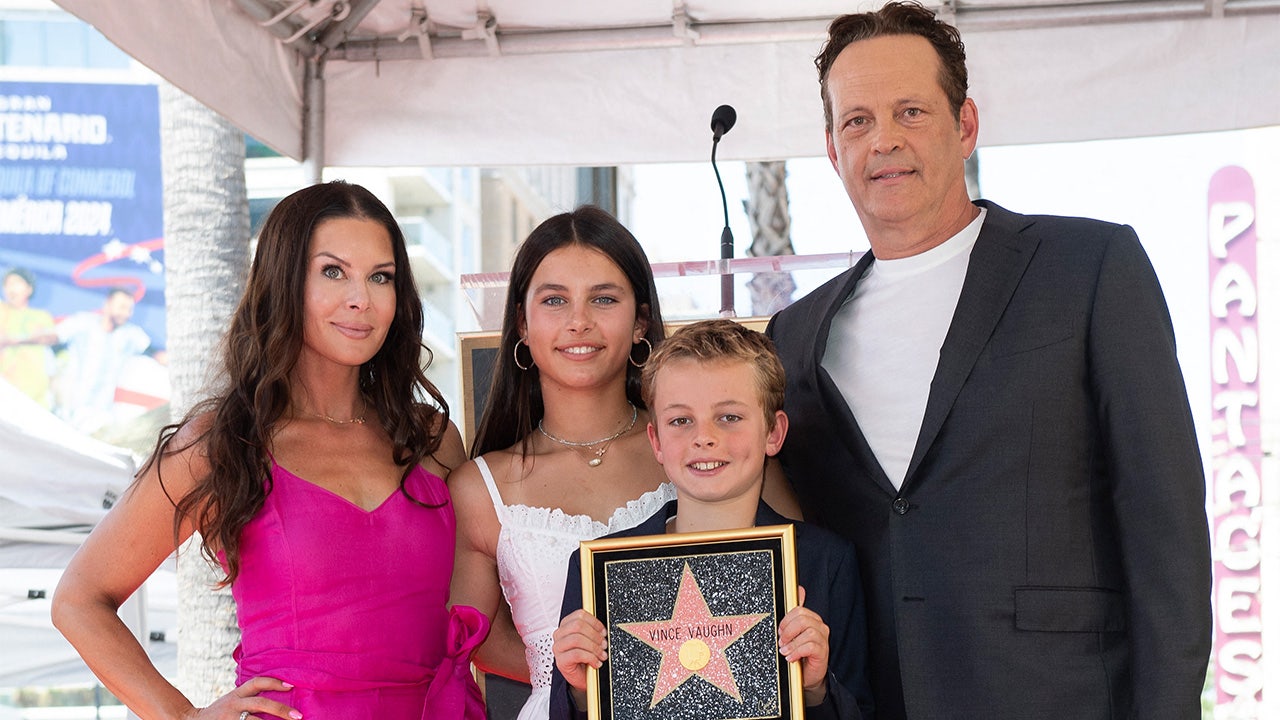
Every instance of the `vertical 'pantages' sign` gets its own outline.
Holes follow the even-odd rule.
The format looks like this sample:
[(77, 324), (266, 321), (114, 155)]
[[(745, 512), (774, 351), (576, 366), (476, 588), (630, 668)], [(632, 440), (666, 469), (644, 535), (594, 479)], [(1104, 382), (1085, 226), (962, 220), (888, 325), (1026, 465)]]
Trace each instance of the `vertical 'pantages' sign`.
[(1208, 241), (1209, 249), (1213, 467), (1212, 498), (1215, 594), (1217, 717), (1257, 718), (1262, 691), (1262, 631), (1260, 602), (1261, 444), (1259, 398), (1258, 300), (1256, 258), (1255, 191), (1251, 176), (1241, 167), (1229, 166), (1216, 171), (1209, 184)]

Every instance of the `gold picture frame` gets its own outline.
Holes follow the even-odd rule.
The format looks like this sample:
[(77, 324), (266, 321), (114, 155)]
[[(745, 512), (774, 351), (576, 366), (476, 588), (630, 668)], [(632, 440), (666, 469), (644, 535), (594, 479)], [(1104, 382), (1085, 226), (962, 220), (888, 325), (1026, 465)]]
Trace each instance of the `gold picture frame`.
[(660, 718), (715, 717), (730, 720), (798, 720), (803, 717), (802, 681), (798, 662), (788, 663), (778, 652), (777, 627), (785, 613), (797, 605), (797, 588), (794, 525), (779, 525), (722, 531), (599, 539), (581, 543), (583, 606), (605, 625), (610, 656), (599, 669), (588, 668), (587, 711), (589, 720), (656, 720)]

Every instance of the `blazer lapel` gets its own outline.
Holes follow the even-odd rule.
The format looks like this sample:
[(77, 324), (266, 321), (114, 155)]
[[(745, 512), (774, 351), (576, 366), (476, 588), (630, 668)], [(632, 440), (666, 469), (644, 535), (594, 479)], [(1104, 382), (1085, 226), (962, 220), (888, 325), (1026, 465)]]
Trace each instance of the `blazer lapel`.
[(833, 319), (836, 314), (855, 290), (858, 283), (874, 259), (872, 252), (866, 252), (846, 275), (842, 282), (831, 285), (831, 294), (820, 304), (822, 311), (814, 337), (813, 351), (804, 355), (812, 365), (805, 368), (805, 372), (811, 375), (815, 386), (819, 389), (823, 412), (835, 426), (834, 436), (844, 439), (846, 451), (872, 472), (873, 479), (887, 494), (896, 495), (897, 491), (876, 458), (841, 392), (822, 365)]
[(803, 356), (813, 365), (805, 370), (810, 371), (820, 367), (826, 348), (831, 324), (836, 314), (852, 294), (861, 278), (875, 259), (870, 251), (864, 253), (850, 270), (844, 272), (839, 281), (823, 287), (828, 295), (815, 305), (821, 309), (821, 315), (817, 318), (818, 326), (813, 337), (814, 344), (812, 351)]
[(904, 490), (910, 485), (918, 468), (937, 436), (958, 395), (1017, 287), (1039, 243), (1034, 237), (1021, 237), (1021, 231), (1034, 222), (1029, 218), (1009, 212), (992, 203), (980, 200), (976, 203), (987, 208), (987, 215), (971, 253), (966, 275), (952, 322), (940, 351), (939, 363), (932, 383), (916, 446), (903, 483)]

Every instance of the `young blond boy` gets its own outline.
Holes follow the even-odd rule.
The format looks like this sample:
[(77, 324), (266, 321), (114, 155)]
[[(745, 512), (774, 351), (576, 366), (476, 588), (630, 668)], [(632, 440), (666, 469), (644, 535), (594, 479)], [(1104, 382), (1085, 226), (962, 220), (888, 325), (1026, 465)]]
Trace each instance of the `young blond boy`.
[[(628, 536), (720, 530), (789, 523), (760, 499), (766, 460), (781, 448), (789, 423), (783, 410), (784, 375), (770, 339), (730, 320), (711, 320), (691, 324), (669, 337), (650, 357), (643, 374), (644, 399), (651, 413), (648, 435), (656, 456), (676, 488), (677, 498), (642, 524), (614, 536)], [(797, 569), (801, 604), (786, 614), (779, 626), (779, 649), (788, 661), (800, 661), (807, 717), (852, 719), (871, 717), (872, 705), (866, 665), (867, 642), (862, 591), (853, 547), (835, 535), (811, 525), (796, 523)], [(582, 608), (579, 559), (576, 553), (570, 560), (561, 623), (554, 636), (556, 669), (553, 675), (550, 718), (560, 720), (584, 716), (587, 666), (599, 668), (606, 655), (604, 626)]]

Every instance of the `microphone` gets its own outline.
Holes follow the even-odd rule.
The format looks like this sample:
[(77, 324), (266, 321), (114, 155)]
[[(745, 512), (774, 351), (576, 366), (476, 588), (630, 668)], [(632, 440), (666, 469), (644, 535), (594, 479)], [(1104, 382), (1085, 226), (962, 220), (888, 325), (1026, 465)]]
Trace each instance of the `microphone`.
[[(728, 260), (733, 258), (734, 243), (727, 210), (727, 201), (721, 177), (716, 164), (716, 150), (721, 137), (731, 129), (736, 122), (736, 110), (728, 104), (717, 107), (714, 111), (710, 123), (713, 134), (711, 161), (720, 191), (724, 216), (724, 224), (720, 241), (720, 260)], [(735, 317), (733, 276), (726, 269), (721, 276), (721, 308), (720, 313), (722, 317)]]
[(732, 106), (726, 105), (721, 105), (715, 109), (712, 116), (711, 123), (711, 128), (713, 132), (713, 142), (718, 142), (722, 136), (732, 129), (736, 121), (736, 111)]

